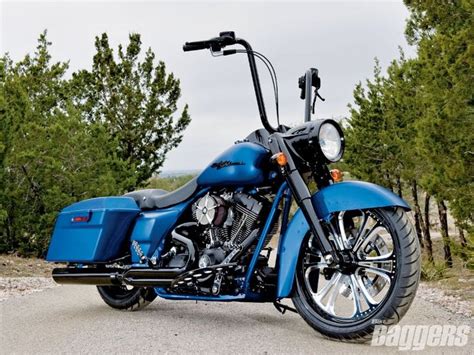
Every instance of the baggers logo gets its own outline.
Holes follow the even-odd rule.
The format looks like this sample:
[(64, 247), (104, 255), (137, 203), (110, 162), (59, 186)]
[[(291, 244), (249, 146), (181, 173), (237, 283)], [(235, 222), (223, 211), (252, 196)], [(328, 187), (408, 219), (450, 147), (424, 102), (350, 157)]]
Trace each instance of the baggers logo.
[(245, 163), (241, 161), (239, 162), (225, 161), (222, 161), (214, 163), (211, 166), (211, 168), (215, 168), (215, 169), (219, 170), (226, 167), (232, 166), (245, 165)]
[(390, 327), (383, 325), (376, 325), (374, 331), (371, 344), (373, 346), (385, 346), (398, 347), (398, 350), (423, 350), (426, 346), (431, 347), (461, 347), (466, 345), (468, 341), (468, 336), (470, 332), (470, 325), (461, 325), (457, 326), (453, 325), (407, 325), (403, 326), (397, 325)]

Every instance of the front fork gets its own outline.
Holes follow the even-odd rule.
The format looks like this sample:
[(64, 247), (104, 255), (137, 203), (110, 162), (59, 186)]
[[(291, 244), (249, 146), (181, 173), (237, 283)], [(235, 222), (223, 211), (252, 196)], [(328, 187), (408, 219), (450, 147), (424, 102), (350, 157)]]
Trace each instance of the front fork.
[(339, 258), (331, 243), (325, 233), (318, 217), (311, 198), (311, 194), (301, 174), (298, 170), (290, 152), (282, 137), (277, 133), (271, 135), (269, 141), (272, 154), (282, 153), (287, 157), (287, 162), (284, 166), (280, 166), (280, 173), (284, 176), (297, 203), (304, 215), (314, 236), (316, 236), (315, 241), (325, 260), (330, 265), (339, 263)]

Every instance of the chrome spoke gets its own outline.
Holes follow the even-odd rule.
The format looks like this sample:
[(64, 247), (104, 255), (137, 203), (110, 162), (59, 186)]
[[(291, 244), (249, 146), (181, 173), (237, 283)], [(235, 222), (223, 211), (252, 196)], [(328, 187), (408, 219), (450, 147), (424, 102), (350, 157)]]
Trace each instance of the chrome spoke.
[(379, 224), (375, 224), (366, 235), (366, 236), (360, 238), (360, 239), (353, 249), (353, 252), (357, 253), (359, 249), (368, 244), (368, 242), (378, 235), (379, 231), (384, 230), (386, 229)]
[(358, 233), (355, 240), (354, 245), (352, 249), (355, 250), (360, 246), (360, 244), (363, 240), (363, 235), (366, 229), (367, 223), (369, 218), (368, 217), (365, 213), (362, 212), (362, 216), (363, 220), (359, 228)]
[(332, 290), (331, 294), (325, 307), (325, 310), (329, 313), (333, 315), (337, 315), (335, 313), (335, 303), (337, 298), (339, 294), (339, 289), (338, 284), (339, 285), (342, 278), (343, 277), (339, 277), (337, 281), (332, 288)]
[[(315, 266), (311, 266), (306, 269), (305, 274), (305, 282), (309, 280), (309, 274), (315, 270), (315, 269), (318, 270), (320, 269), (316, 266), (318, 265), (313, 265)], [(311, 290), (310, 288), (311, 293), (315, 293)], [(309, 287), (309, 282), (308, 285)]]
[(375, 306), (380, 303), (373, 298), (368, 290), (361, 277), (360, 278), (360, 274), (356, 273), (356, 274), (351, 276), (355, 279), (354, 280), (362, 294), (369, 307), (371, 307)]
[(361, 236), (367, 225), (367, 223), (369, 219), (366, 213), (362, 212), (362, 215), (363, 219), (360, 225), (358, 233), (358, 236)]
[(394, 273), (390, 270), (384, 269), (380, 267), (376, 266), (374, 266), (370, 263), (360, 262), (356, 264), (366, 273), (369, 272), (381, 277), (386, 280), (389, 284), (389, 286), (394, 275)]
[[(324, 310), (332, 315), (336, 316), (334, 309), (335, 302), (338, 295), (338, 291), (339, 291), (337, 286), (341, 280), (342, 274), (338, 272), (333, 274), (331, 279), (321, 290), (314, 294), (313, 292), (313, 298), (318, 305)], [(324, 305), (322, 301), (328, 294), (332, 289), (332, 292), (326, 305)]]
[(344, 224), (344, 217), (345, 211), (341, 211), (338, 215), (338, 223), (340, 232), (341, 240), (342, 238), (341, 242), (345, 248), (349, 249), (350, 247), (345, 231)]
[(361, 260), (357, 262), (357, 264), (368, 265), (369, 267), (372, 266), (380, 266), (374, 264), (384, 264), (392, 269), (394, 265), (395, 261), (395, 256), (392, 251), (391, 251), (387, 253), (382, 255), (372, 256), (366, 256)]
[(390, 252), (382, 255), (372, 256), (366, 256), (364, 260), (364, 261), (381, 262), (392, 262), (394, 258), (394, 255), (392, 251), (388, 251)]
[(352, 293), (354, 310), (351, 316), (352, 317), (357, 317), (361, 315), (363, 311), (362, 306), (361, 300), (360, 300), (358, 288), (355, 279), (354, 275), (351, 275), (349, 278)]
[(329, 226), (331, 230), (331, 236), (333, 237), (334, 241), (336, 244), (339, 250), (344, 250), (344, 244), (341, 237), (339, 235), (334, 228), (335, 227), (331, 224), (329, 224)]
[(340, 278), (342, 274), (338, 272), (335, 272), (332, 277), (329, 281), (321, 290), (316, 293), (313, 293), (313, 298), (314, 298), (316, 302), (320, 303), (321, 300), (326, 296), (330, 289), (338, 283)]

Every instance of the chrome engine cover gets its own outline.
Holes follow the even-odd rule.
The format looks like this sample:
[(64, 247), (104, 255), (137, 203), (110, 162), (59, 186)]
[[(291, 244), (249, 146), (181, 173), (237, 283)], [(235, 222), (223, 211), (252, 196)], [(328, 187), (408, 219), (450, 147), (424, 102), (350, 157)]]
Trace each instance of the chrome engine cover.
[(225, 220), (227, 216), (227, 208), (223, 199), (218, 196), (207, 193), (205, 196), (198, 200), (195, 205), (194, 216), (196, 220), (200, 225), (207, 226), (207, 225), (220, 226)]

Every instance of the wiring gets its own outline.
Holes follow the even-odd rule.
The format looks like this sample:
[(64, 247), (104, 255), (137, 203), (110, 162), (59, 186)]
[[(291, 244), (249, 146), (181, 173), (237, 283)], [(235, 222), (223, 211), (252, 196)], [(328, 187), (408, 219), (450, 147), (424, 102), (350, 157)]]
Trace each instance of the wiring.
[[(274, 96), (276, 109), (276, 114), (278, 127), (280, 127), (279, 110), (279, 103), (278, 82), (276, 72), (270, 60), (265, 56), (261, 53), (254, 50), (250, 51), (243, 49), (233, 49), (234, 53), (246, 54), (251, 53), (256, 57), (262, 61), (266, 67), (270, 75), (274, 92)], [(211, 50), (211, 54), (214, 56), (218, 56), (222, 55), (222, 51), (217, 54)]]

